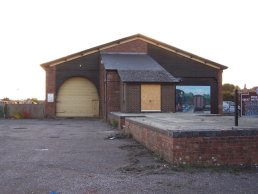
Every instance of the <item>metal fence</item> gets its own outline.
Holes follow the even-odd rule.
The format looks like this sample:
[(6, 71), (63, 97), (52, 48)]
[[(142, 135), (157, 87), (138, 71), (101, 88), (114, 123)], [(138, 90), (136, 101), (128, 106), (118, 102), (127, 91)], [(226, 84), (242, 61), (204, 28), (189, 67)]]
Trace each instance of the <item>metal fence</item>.
[(4, 104), (0, 103), (0, 118), (4, 118)]
[(0, 104), (0, 118), (44, 118), (45, 109), (45, 105), (43, 104), (9, 104), (3, 105), (5, 104)]

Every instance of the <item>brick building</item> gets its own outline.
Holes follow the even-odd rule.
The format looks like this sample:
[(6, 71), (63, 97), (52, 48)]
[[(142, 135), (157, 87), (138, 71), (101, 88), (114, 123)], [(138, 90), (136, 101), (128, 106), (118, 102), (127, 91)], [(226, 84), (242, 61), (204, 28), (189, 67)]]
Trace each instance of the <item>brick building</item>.
[(196, 111), (194, 110), (208, 111), (212, 113), (222, 113), (222, 95), (221, 91), (222, 83), (222, 73), (227, 67), (150, 38), (139, 34), (131, 36), (89, 49), (42, 64), (40, 65), (46, 70), (46, 117), (99, 117), (106, 118), (109, 112), (123, 112), (128, 113), (151, 112), (157, 112)]

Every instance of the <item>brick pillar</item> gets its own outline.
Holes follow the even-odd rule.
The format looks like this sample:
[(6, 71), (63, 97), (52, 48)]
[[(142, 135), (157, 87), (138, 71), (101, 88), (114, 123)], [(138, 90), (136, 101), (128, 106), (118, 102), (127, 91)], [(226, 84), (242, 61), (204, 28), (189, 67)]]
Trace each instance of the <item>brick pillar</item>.
[(218, 82), (218, 114), (223, 114), (223, 101), (222, 86), (222, 76), (223, 70), (220, 70), (219, 69), (217, 78)]
[[(54, 118), (56, 115), (56, 68), (54, 67), (48, 67), (44, 70), (46, 70), (46, 89), (45, 112), (45, 117), (48, 118)], [(48, 102), (48, 94), (50, 93), (54, 94), (54, 102)]]
[(100, 84), (99, 84), (100, 86), (99, 91), (100, 97), (99, 101), (100, 107), (100, 117), (104, 118), (105, 120), (106, 118), (106, 103), (105, 99), (106, 91), (105, 93), (106, 87), (105, 88), (106, 84), (106, 72), (104, 68), (104, 65), (99, 62), (99, 76), (100, 80), (99, 78)]
[(107, 111), (106, 109), (108, 115), (109, 112), (120, 112), (120, 78), (117, 72), (118, 71), (109, 71), (107, 72), (106, 85), (106, 95)]
[(175, 95), (176, 97), (175, 93), (176, 89), (174, 84), (162, 84), (161, 89), (161, 111), (164, 112), (176, 112), (175, 107)]

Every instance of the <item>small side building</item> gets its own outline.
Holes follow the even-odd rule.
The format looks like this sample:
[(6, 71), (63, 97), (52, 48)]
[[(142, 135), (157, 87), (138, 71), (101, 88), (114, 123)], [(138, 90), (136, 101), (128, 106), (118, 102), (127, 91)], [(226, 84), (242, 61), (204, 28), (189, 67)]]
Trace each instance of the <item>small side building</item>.
[(193, 112), (196, 110), (194, 100), (198, 96), (202, 103), (202, 108), (198, 111), (205, 111), (216, 114), (222, 113), (222, 73), (227, 67), (158, 41), (140, 34), (138, 34), (121, 39), (89, 49), (42, 64), (40, 65), (46, 70), (46, 117), (100, 117), (106, 119), (109, 112), (139, 113), (142, 112), (169, 112), (184, 111)]

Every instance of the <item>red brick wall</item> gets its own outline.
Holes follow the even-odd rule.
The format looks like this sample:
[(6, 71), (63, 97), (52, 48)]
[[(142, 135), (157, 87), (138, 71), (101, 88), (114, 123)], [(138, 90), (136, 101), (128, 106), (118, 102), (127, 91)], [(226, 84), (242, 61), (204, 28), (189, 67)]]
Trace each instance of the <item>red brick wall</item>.
[[(56, 67), (48, 67), (46, 70), (46, 94), (45, 111), (45, 117), (50, 118), (52, 118), (56, 116), (56, 95), (57, 97), (56, 90)], [(54, 95), (54, 102), (47, 102), (47, 94), (49, 93), (53, 93)]]
[(112, 112), (116, 112), (120, 111), (120, 79), (118, 74), (117, 71), (107, 71), (107, 76), (106, 80), (107, 88), (106, 94), (107, 106), (107, 113)]
[(223, 114), (223, 101), (222, 86), (222, 75), (223, 71), (221, 70), (219, 70), (218, 73), (217, 77), (218, 83), (218, 114)]
[(168, 135), (166, 131), (161, 130), (132, 121), (125, 119), (125, 132), (131, 134), (136, 140), (144, 145), (149, 149), (155, 152), (170, 163), (175, 164), (209, 165), (258, 165), (258, 135), (236, 136), (222, 136), (200, 137), (173, 137)]
[(162, 112), (173, 112), (177, 111), (175, 109), (175, 85), (169, 84), (171, 85), (165, 84), (167, 85), (163, 84), (161, 87), (161, 108)]
[(258, 136), (229, 136), (227, 137), (198, 137), (192, 138), (188, 137), (182, 138), (173, 138), (173, 155), (173, 163), (181, 163), (183, 162), (188, 163), (192, 163), (193, 161), (198, 164), (202, 164), (221, 165), (236, 165), (245, 164), (247, 165), (258, 164)]
[(151, 128), (144, 127), (133, 122), (131, 122), (126, 119), (125, 120), (125, 126), (124, 130), (126, 134), (131, 134), (135, 140), (142, 144), (149, 149), (154, 152), (158, 154), (167, 161), (173, 163), (173, 139), (167, 136), (150, 129)]
[[(121, 96), (121, 101), (125, 100), (124, 101), (121, 105), (122, 108), (121, 111), (129, 113), (140, 113), (141, 111), (141, 89), (140, 84), (130, 83), (131, 84), (128, 83), (124, 85), (126, 86), (120, 86), (122, 92), (121, 95), (126, 95), (126, 97)], [(161, 104), (162, 112), (175, 112), (175, 85), (171, 85), (165, 84), (161, 86)]]
[[(121, 110), (122, 112), (133, 113), (140, 113), (141, 111), (141, 85), (136, 83), (128, 83), (120, 86), (121, 94), (121, 99), (120, 97), (121, 105)], [(170, 84), (163, 84), (161, 87), (161, 104), (162, 112), (175, 112), (175, 85)], [(122, 95), (126, 95), (125, 97)]]
[(125, 104), (126, 100), (126, 96), (123, 95), (125, 95), (126, 87), (126, 83), (123, 83), (121, 80), (120, 85), (120, 110), (121, 112), (125, 112), (126, 108)]
[(140, 84), (126, 84), (126, 91), (125, 93), (126, 97), (125, 106), (125, 112), (130, 113), (140, 113), (141, 111), (141, 88)]
[(99, 84), (100, 86), (99, 91), (100, 97), (99, 101), (100, 109), (100, 117), (101, 117), (105, 118), (106, 116), (105, 111), (106, 113), (105, 107), (106, 109), (105, 104), (105, 84), (106, 76), (106, 72), (104, 68), (104, 65), (100, 63), (99, 64), (100, 68), (99, 66), (100, 71), (99, 72), (100, 84)]
[(128, 52), (147, 53), (147, 43), (141, 40), (134, 40), (132, 41), (115, 46), (104, 50), (102, 51), (106, 52)]
[(100, 64), (100, 110), (101, 114), (100, 116), (104, 118), (106, 120), (109, 112), (116, 112), (120, 111), (120, 78), (117, 72), (118, 71), (106, 71), (103, 64)]

